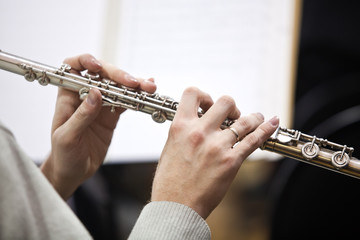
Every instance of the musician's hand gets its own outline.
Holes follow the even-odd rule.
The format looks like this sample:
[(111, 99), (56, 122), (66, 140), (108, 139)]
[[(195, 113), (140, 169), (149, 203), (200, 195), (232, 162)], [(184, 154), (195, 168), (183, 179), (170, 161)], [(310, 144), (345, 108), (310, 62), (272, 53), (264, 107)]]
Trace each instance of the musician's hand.
[[(188, 206), (197, 211), (205, 220), (220, 202), (224, 196), (244, 160), (267, 139), (276, 129), (279, 123), (278, 118), (273, 118), (265, 123), (262, 115), (258, 113), (240, 117), (240, 113), (231, 97), (222, 97), (214, 104), (208, 95), (195, 88), (189, 88), (184, 92), (170, 129), (168, 139), (159, 161), (152, 188), (152, 201), (174, 201)], [(231, 126), (238, 132), (241, 141), (233, 147), (236, 141), (236, 136), (230, 129), (220, 130), (221, 123), (227, 118), (238, 120)], [(209, 110), (199, 119), (197, 112), (199, 107)]]
[[(48, 158), (41, 166), (42, 171), (63, 198), (67, 199), (83, 181), (92, 176), (103, 162), (112, 138), (119, 116), (125, 109), (117, 108), (113, 114), (108, 107), (102, 107), (102, 97), (100, 91), (96, 89), (92, 89), (85, 101), (80, 101), (78, 93), (61, 88), (59, 88), (52, 128), (52, 150)], [(78, 56), (66, 59), (64, 62), (70, 65), (73, 73), (79, 73), (87, 68), (89, 72), (101, 74), (99, 75), (103, 77), (114, 81), (125, 86), (150, 92), (154, 92), (157, 88), (152, 79), (149, 80), (137, 79), (125, 72), (109, 64), (97, 60), (92, 56), (88, 54)]]

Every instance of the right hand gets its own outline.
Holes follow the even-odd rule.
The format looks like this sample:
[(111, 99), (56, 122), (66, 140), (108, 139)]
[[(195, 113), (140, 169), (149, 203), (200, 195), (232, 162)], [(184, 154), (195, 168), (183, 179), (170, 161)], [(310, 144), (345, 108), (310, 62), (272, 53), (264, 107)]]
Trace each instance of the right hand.
[[(221, 201), (225, 195), (237, 173), (243, 161), (266, 140), (271, 136), (278, 126), (280, 120), (275, 117), (265, 123), (262, 114), (258, 113), (240, 117), (240, 112), (237, 108), (232, 98), (225, 96), (221, 98), (214, 104), (210, 96), (196, 88), (189, 88), (184, 92), (170, 129), (168, 138), (160, 158), (153, 183), (151, 201), (171, 201), (186, 205), (198, 212), (205, 220)], [(237, 120), (232, 126), (236, 129), (241, 140), (234, 146), (236, 139), (235, 134), (229, 129), (222, 130), (220, 126), (226, 118)], [(200, 119), (198, 115), (199, 107), (207, 111)]]

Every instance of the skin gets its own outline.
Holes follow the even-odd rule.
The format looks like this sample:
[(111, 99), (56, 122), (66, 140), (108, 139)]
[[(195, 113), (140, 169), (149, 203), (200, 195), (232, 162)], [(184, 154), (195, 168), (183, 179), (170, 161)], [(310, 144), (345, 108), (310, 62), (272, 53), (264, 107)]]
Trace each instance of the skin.
[[(169, 132), (169, 136), (161, 155), (152, 188), (152, 201), (172, 201), (186, 205), (193, 209), (206, 219), (224, 197), (241, 165), (244, 160), (267, 139), (271, 136), (278, 126), (280, 120), (276, 117), (264, 123), (264, 117), (259, 112), (248, 116), (240, 117), (240, 112), (236, 107), (232, 98), (225, 96), (221, 98), (214, 104), (209, 95), (195, 88), (188, 88), (184, 93)], [(226, 118), (237, 119), (233, 125), (242, 140), (234, 146), (237, 138), (231, 130), (221, 130), (220, 125)], [(198, 106), (209, 110), (199, 119), (197, 115)]]
[[(159, 160), (153, 183), (151, 201), (171, 201), (180, 203), (190, 207), (206, 219), (221, 201), (229, 188), (243, 161), (268, 138), (278, 127), (279, 119), (275, 117), (264, 123), (264, 117), (259, 113), (242, 116), (233, 99), (228, 96), (223, 96), (214, 103), (209, 95), (196, 88), (192, 87), (185, 90), (170, 128), (168, 138)], [(118, 108), (115, 113), (111, 113), (109, 107), (102, 107), (101, 94), (98, 90), (92, 89), (84, 101), (79, 100), (79, 94), (59, 87), (51, 134), (52, 149), (50, 154), (40, 168), (64, 200), (71, 196), (78, 186), (94, 174), (104, 160), (120, 115), (125, 109)], [(97, 73), (122, 85), (151, 93), (155, 92), (156, 86), (152, 79), (145, 80), (133, 77), (127, 73), (109, 64), (98, 60), (88, 54), (67, 58), (64, 62), (72, 66), (73, 73), (79, 73), (86, 69), (93, 73)], [(237, 131), (241, 141), (236, 144), (236, 135), (229, 129), (222, 130), (220, 126), (227, 118), (236, 120), (232, 127)], [(198, 116), (198, 108), (204, 109), (205, 113), (200, 119)]]
[[(99, 90), (95, 89), (91, 90), (86, 100), (80, 101), (78, 93), (61, 88), (59, 87), (54, 117), (52, 125), (51, 136), (52, 149), (50, 155), (42, 165), (41, 170), (49, 180), (61, 196), (65, 199), (69, 198), (79, 185), (94, 174), (104, 160), (120, 115), (126, 109), (117, 108), (115, 113), (111, 112), (109, 107), (102, 107), (101, 94)], [(64, 63), (66, 63), (72, 66), (72, 73), (78, 73), (86, 69), (93, 73), (97, 73), (106, 78), (111, 79), (119, 84), (129, 87), (153, 93), (157, 89), (152, 79), (147, 80), (141, 79), (136, 79), (126, 72), (104, 62), (100, 61), (88, 54), (65, 59)]]

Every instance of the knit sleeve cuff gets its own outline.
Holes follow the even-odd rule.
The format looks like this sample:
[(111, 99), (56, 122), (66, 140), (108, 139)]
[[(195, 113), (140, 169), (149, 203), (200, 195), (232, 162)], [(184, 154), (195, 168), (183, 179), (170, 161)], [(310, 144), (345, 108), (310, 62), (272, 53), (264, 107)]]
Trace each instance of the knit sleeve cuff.
[(141, 239), (192, 239), (196, 240), (207, 239), (211, 239), (211, 234), (210, 229), (205, 220), (195, 211), (187, 206), (173, 202), (159, 201), (157, 202), (152, 202), (146, 205), (142, 211), (129, 237), (130, 240)]

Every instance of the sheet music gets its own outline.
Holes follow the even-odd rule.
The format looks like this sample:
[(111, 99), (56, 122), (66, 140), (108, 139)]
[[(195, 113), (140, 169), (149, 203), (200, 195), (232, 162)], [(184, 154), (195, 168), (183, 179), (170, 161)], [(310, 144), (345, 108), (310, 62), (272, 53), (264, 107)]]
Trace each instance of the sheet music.
[[(292, 100), (291, 77), (295, 4), (295, 1), (281, 0), (228, 0), (224, 1), (208, 0), (184, 0), (180, 1), (166, 0), (123, 0), (118, 24), (120, 31), (114, 30), (119, 33), (115, 54), (117, 64), (136, 76), (149, 77), (154, 77), (158, 87), (157, 93), (168, 95), (179, 101), (184, 89), (189, 86), (196, 86), (211, 95), (214, 100), (225, 94), (233, 97), (244, 115), (254, 112), (262, 112), (267, 119), (275, 115), (280, 117), (282, 125), (289, 126), (291, 115), (289, 111)], [(145, 156), (157, 158), (157, 151), (162, 151), (158, 140), (162, 138), (162, 144), (166, 139), (168, 127), (159, 126), (149, 121), (147, 116), (142, 118), (134, 113), (125, 113), (133, 116), (121, 119), (128, 122), (126, 126), (136, 126), (133, 136), (129, 136), (123, 141), (121, 137), (115, 138), (114, 146), (123, 146), (130, 141), (136, 146), (141, 146), (141, 151)], [(115, 150), (114, 155), (110, 154), (109, 158), (116, 158)], [(130, 153), (124, 158), (132, 158)], [(126, 131), (122, 124), (122, 132)], [(123, 154), (119, 148), (119, 156)], [(139, 122), (133, 120), (141, 118)]]
[[(157, 93), (171, 97), (179, 101), (183, 90), (189, 86), (195, 86), (210, 94), (214, 100), (225, 94), (234, 98), (243, 115), (253, 112), (262, 112), (267, 119), (275, 115), (280, 116), (282, 126), (288, 126), (291, 90), (291, 71), (295, 0), (163, 0), (122, 0), (94, 1), (89, 5), (86, 0), (76, 1), (65, 0), (55, 10), (50, 2), (39, 0), (28, 2), (15, 0), (0, 3), (4, 12), (0, 15), (2, 34), (0, 41), (0, 48), (5, 51), (54, 66), (59, 65), (64, 58), (83, 53), (90, 53), (108, 61), (138, 77), (154, 77), (158, 86)], [(50, 149), (50, 131), (57, 90), (54, 86), (43, 87), (36, 83), (28, 83), (19, 76), (0, 71), (1, 80), (7, 83), (0, 89), (2, 100), (0, 106), (2, 114), (1, 119), (12, 131), (25, 152), (36, 161), (40, 161), (46, 157)], [(152, 121), (149, 115), (127, 110), (121, 117), (108, 153), (107, 162), (157, 161), (166, 140), (170, 122), (159, 124)], [(16, 89), (16, 94), (10, 89)]]

